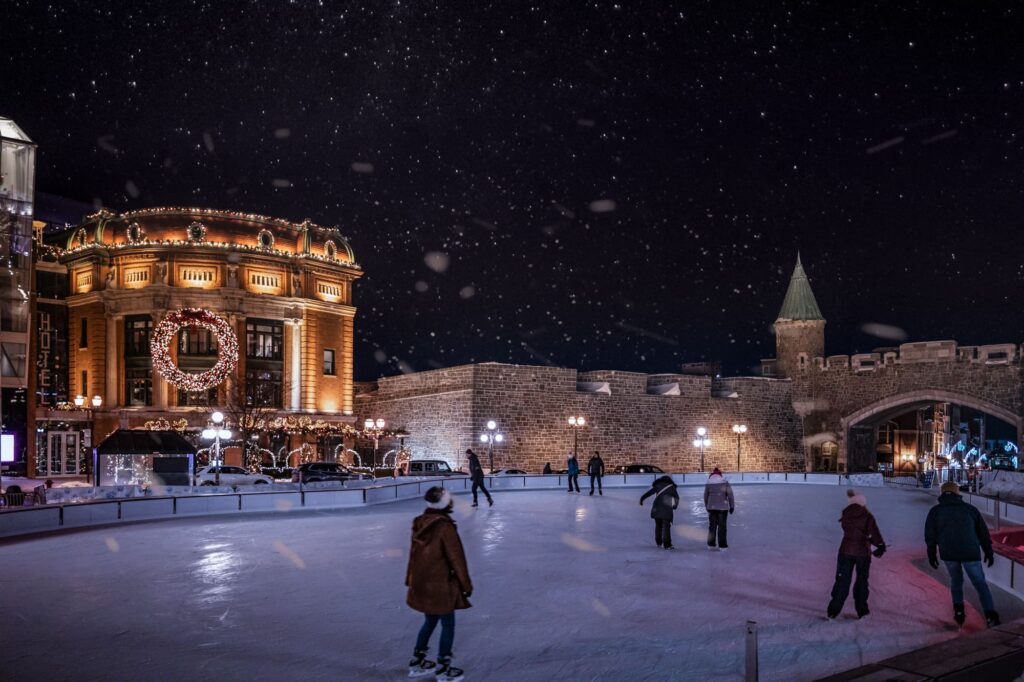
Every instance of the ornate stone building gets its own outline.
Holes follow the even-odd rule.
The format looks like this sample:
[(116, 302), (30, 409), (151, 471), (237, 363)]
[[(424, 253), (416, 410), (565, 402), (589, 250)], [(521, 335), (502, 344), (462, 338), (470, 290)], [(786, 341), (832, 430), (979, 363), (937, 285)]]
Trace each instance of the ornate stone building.
[[(41, 259), (40, 270), (66, 274), (65, 314), (67, 357), (67, 394), (86, 398), (84, 407), (101, 404), (89, 412), (42, 404), (37, 410), (38, 432), (48, 434), (36, 447), (36, 463), (69, 462), (74, 454), (47, 452), (54, 447), (84, 449), (118, 427), (131, 428), (159, 419), (202, 427), (216, 407), (260, 408), (273, 415), (307, 415), (314, 419), (349, 423), (353, 421), (353, 324), (352, 283), (362, 274), (349, 244), (336, 229), (242, 213), (196, 208), (155, 208), (117, 214), (104, 210), (87, 217), (82, 224), (46, 238), (52, 249)], [(209, 389), (191, 392), (168, 383), (152, 366), (150, 338), (169, 310), (196, 308), (207, 310), (228, 321), (238, 341), (237, 368), (223, 383)], [(201, 372), (212, 368), (218, 359), (217, 337), (210, 330), (189, 326), (181, 328), (170, 345), (170, 358), (182, 371)], [(56, 471), (37, 471), (38, 476), (80, 473), (81, 463)], [(85, 429), (92, 421), (96, 437)], [(67, 433), (67, 439), (55, 438), (54, 433)]]

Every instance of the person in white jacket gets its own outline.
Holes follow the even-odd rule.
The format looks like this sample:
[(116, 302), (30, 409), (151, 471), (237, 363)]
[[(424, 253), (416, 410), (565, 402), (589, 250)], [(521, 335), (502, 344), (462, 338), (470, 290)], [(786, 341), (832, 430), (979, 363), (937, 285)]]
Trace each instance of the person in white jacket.
[(724, 550), (728, 547), (727, 536), (727, 521), (728, 515), (734, 512), (735, 505), (733, 493), (731, 486), (724, 478), (720, 469), (716, 467), (706, 483), (704, 491), (704, 502), (709, 518), (709, 531), (707, 543), (710, 549), (717, 546), (720, 550)]

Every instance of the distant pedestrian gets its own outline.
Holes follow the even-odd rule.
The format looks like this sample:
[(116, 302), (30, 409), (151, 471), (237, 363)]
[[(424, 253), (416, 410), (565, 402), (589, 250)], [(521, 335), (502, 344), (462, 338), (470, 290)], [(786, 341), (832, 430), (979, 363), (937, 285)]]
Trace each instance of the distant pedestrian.
[[(869, 614), (868, 600), (869, 594), (869, 574), (872, 555), (879, 558), (884, 554), (886, 547), (873, 515), (867, 510), (866, 498), (850, 488), (847, 492), (848, 504), (841, 514), (840, 522), (844, 533), (838, 554), (836, 576), (827, 610), (828, 618), (835, 619), (840, 613), (849, 594), (854, 569), (856, 569), (856, 581), (853, 588), (854, 602), (858, 618), (863, 618)], [(872, 553), (871, 545), (877, 547)]]
[(721, 550), (727, 549), (727, 524), (728, 516), (734, 512), (735, 503), (731, 484), (725, 480), (720, 469), (715, 467), (706, 484), (704, 491), (704, 502), (709, 518), (709, 530), (707, 542), (709, 549), (717, 547)]
[[(463, 548), (455, 523), (450, 516), (454, 504), (449, 491), (439, 487), (431, 487), (426, 494), (427, 510), (413, 521), (411, 547), (405, 584), (408, 588), (407, 603), (412, 609), (424, 613), (425, 619), (417, 637), (413, 658), (409, 664), (409, 677), (434, 675), (438, 681), (454, 682), (463, 679), (463, 671), (451, 666), (451, 662), (455, 623), (455, 610), (471, 608), (469, 599), (473, 591)], [(439, 621), (442, 627), (437, 663), (426, 659), (430, 638)]]
[(1000, 624), (999, 614), (995, 610), (992, 595), (986, 581), (981, 563), (982, 553), (987, 566), (991, 568), (995, 562), (989, 531), (977, 508), (963, 501), (956, 482), (947, 482), (942, 485), (938, 503), (929, 510), (925, 526), (925, 538), (929, 564), (937, 570), (940, 556), (950, 576), (950, 586), (956, 624), (962, 626), (965, 620), (963, 577), (965, 570), (978, 595), (983, 607), (986, 623), (991, 627)]
[(568, 487), (568, 492), (572, 494), (574, 485), (575, 485), (575, 492), (579, 494), (580, 490), (578, 483), (578, 478), (580, 471), (578, 460), (574, 454), (570, 454), (567, 463)]
[(594, 451), (593, 455), (588, 462), (587, 469), (588, 476), (590, 477), (590, 496), (594, 494), (595, 482), (596, 480), (599, 494), (603, 496), (602, 480), (604, 473), (604, 464), (603, 460), (600, 456), (598, 451)]
[(678, 507), (679, 499), (676, 484), (668, 475), (664, 475), (654, 481), (650, 490), (643, 494), (640, 500), (640, 505), (643, 505), (645, 499), (653, 495), (651, 516), (655, 521), (655, 539), (657, 546), (672, 550), (671, 526), (674, 516), (674, 510)]
[(552, 469), (550, 463), (551, 462), (549, 462), (545, 464), (543, 469), (542, 474), (547, 475), (553, 474), (552, 473)]
[(490, 506), (493, 506), (493, 500), (489, 492), (484, 485), (484, 475), (482, 467), (477, 456), (471, 449), (467, 449), (468, 463), (472, 485), (473, 507), (478, 507), (478, 490), (482, 491), (486, 498)]

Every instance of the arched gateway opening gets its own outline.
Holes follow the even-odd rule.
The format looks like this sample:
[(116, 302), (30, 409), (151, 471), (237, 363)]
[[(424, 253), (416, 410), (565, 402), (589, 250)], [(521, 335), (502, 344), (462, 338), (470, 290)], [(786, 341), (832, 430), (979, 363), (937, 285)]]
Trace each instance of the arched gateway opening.
[(1022, 422), (1021, 416), (998, 404), (967, 394), (936, 389), (915, 391), (891, 396), (861, 408), (842, 419), (840, 454), (850, 472), (877, 471), (896, 476), (915, 476), (930, 470), (962, 469), (975, 465), (987, 465), (996, 468), (1017, 468), (1019, 462), (1016, 457)]

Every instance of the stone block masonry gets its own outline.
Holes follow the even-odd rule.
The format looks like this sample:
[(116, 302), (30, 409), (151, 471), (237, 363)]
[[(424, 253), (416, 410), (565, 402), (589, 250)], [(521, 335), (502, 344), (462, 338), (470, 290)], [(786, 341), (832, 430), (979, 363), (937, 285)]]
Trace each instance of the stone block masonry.
[[(749, 430), (741, 438), (741, 469), (783, 471), (804, 469), (801, 422), (792, 409), (790, 381), (756, 378), (711, 381), (710, 377), (607, 372), (578, 373), (575, 369), (485, 363), (383, 378), (356, 396), (355, 408), (358, 418), (379, 417), (412, 433), (406, 441), (417, 458), (440, 457), (459, 467), (465, 467), (464, 449), (472, 447), (486, 460), (486, 447), (478, 442), (488, 420), (495, 419), (507, 441), (495, 448), (495, 467), (515, 467), (538, 473), (548, 461), (554, 469), (562, 469), (573, 446), (573, 433), (566, 419), (571, 415), (584, 415), (589, 425), (579, 432), (579, 452), (583, 464), (594, 450), (599, 450), (609, 468), (620, 464), (649, 463), (673, 471), (697, 471), (701, 454), (692, 442), (700, 425), (709, 430), (711, 445), (705, 452), (705, 468), (737, 469), (737, 441), (731, 427), (736, 423), (746, 424)], [(679, 394), (657, 394), (648, 389), (671, 383), (673, 376), (679, 376)], [(577, 385), (607, 382), (610, 393), (577, 391)]]

